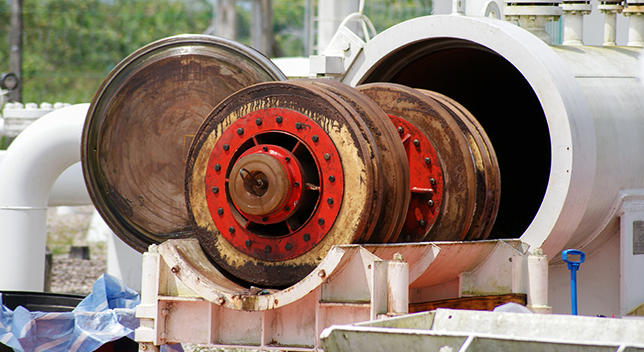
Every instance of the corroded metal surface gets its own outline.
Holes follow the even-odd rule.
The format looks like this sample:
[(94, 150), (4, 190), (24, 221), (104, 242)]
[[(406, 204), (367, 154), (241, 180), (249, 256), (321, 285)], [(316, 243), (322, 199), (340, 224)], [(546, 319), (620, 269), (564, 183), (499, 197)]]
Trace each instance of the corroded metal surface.
[(98, 211), (115, 233), (136, 250), (144, 251), (149, 244), (192, 235), (183, 193), (185, 162), (194, 135), (202, 122), (214, 106), (233, 92), (255, 83), (285, 79), (284, 75), (266, 58), (254, 50), (234, 42), (210, 36), (187, 35), (163, 39), (144, 47), (123, 60), (106, 78), (93, 99), (83, 131), (82, 152), (83, 171), (90, 195)]
[(427, 139), (431, 141), (438, 156), (444, 179), (442, 206), (434, 224), (420, 240), (463, 240), (468, 235), (476, 205), (476, 179), (475, 166), (471, 156), (469, 144), (457, 122), (453, 118), (449, 111), (442, 106), (438, 101), (419, 91), (405, 86), (387, 83), (374, 83), (356, 87), (362, 92), (377, 103), (386, 113), (408, 121), (425, 134)]
[(410, 200), (410, 172), (404, 148), (401, 143), (396, 129), (382, 109), (373, 101), (355, 89), (339, 82), (327, 80), (299, 80), (295, 82), (319, 87), (331, 93), (350, 105), (354, 109), (362, 123), (363, 135), (373, 136), (372, 148), (374, 167), (380, 170), (382, 182), (375, 191), (382, 199), (382, 208), (373, 221), (374, 229), (365, 233), (365, 237), (360, 239), (360, 242), (380, 243), (395, 242), (401, 232)]
[[(189, 155), (186, 171), (186, 201), (191, 222), (205, 251), (223, 270), (248, 283), (256, 285), (277, 287), (291, 285), (308, 275), (322, 260), (332, 245), (354, 243), (370, 225), (369, 221), (372, 217), (374, 194), (374, 171), (372, 167), (370, 146), (362, 136), (362, 132), (349, 112), (351, 108), (317, 89), (287, 82), (258, 84), (239, 91), (218, 105), (205, 120), (197, 133)], [(254, 232), (254, 240), (261, 238), (274, 241), (282, 248), (286, 248), (285, 239), (292, 239), (290, 252), (297, 245), (302, 245), (316, 237), (319, 241), (315, 246), (292, 258), (275, 258), (257, 253), (253, 256), (246, 251), (241, 251), (221, 233), (231, 228), (220, 228), (208, 204), (208, 199), (214, 192), (206, 184), (209, 166), (225, 156), (218, 147), (220, 140), (240, 136), (235, 124), (245, 119), (258, 126), (271, 127), (271, 134), (281, 134), (283, 138), (250, 138), (250, 143), (280, 145), (284, 139), (291, 139), (306, 149), (311, 155), (311, 165), (302, 167), (307, 177), (313, 177), (311, 191), (324, 192), (342, 187), (341, 199), (330, 199), (323, 195), (309, 196), (308, 200), (314, 203), (308, 219), (302, 220), (308, 232), (296, 230), (278, 236), (257, 232), (250, 226), (241, 231), (233, 225), (234, 235), (249, 236), (249, 232)], [(338, 185), (339, 175), (331, 164), (340, 161), (343, 180), (342, 185)], [(338, 209), (335, 219), (325, 219), (325, 215), (334, 209)], [(333, 145), (321, 145), (323, 132)], [(292, 125), (294, 129), (278, 127), (279, 123)], [(221, 163), (223, 171), (225, 165), (232, 168), (235, 162)], [(222, 213), (226, 214), (233, 208), (230, 204)], [(233, 153), (232, 143), (228, 143), (229, 151)], [(255, 124), (257, 118), (263, 119), (261, 124)], [(246, 220), (238, 218), (240, 226)], [(320, 134), (311, 132), (316, 129), (320, 129)], [(269, 118), (275, 125), (268, 125)], [(254, 241), (248, 236), (245, 240)], [(306, 158), (299, 157), (300, 162)]]

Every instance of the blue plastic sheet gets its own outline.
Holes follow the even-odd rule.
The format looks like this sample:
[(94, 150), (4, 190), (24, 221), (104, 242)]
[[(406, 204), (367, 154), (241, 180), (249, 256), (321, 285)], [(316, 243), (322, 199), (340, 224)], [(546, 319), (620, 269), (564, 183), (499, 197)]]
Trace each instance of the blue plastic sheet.
[[(126, 336), (133, 339), (135, 330), (139, 325), (139, 321), (135, 316), (135, 308), (140, 302), (139, 293), (125, 286), (122, 281), (108, 274), (104, 274), (94, 283), (92, 292), (71, 312), (53, 313), (31, 312), (21, 306), (12, 311), (4, 306), (0, 295), (0, 342), (19, 352), (87, 352), (92, 351), (104, 344)], [(164, 350), (169, 351), (182, 351), (180, 344)]]

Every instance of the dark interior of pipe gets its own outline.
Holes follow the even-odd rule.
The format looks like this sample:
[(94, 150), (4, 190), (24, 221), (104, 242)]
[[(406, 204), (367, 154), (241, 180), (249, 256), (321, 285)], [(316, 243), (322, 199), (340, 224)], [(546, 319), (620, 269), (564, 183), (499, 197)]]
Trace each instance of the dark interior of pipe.
[(501, 200), (497, 219), (489, 238), (519, 238), (533, 220), (543, 200), (550, 172), (551, 160), (550, 136), (544, 112), (538, 99), (528, 82), (514, 66), (500, 55), (478, 44), (463, 40), (441, 38), (422, 41), (401, 48), (374, 65), (369, 73), (365, 75), (361, 83), (380, 82), (390, 82), (435, 91), (453, 98), (469, 110), (483, 126), (493, 145), (499, 162), (501, 174)]

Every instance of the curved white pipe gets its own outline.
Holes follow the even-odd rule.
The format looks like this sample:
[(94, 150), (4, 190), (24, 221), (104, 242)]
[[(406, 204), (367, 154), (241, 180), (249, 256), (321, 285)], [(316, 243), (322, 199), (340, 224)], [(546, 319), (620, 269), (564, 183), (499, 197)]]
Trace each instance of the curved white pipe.
[(42, 291), (44, 284), (44, 267), (46, 236), (46, 216), (49, 194), (55, 182), (61, 173), (71, 165), (80, 161), (80, 138), (89, 104), (80, 104), (51, 112), (32, 124), (13, 141), (0, 165), (0, 244), (0, 290)]

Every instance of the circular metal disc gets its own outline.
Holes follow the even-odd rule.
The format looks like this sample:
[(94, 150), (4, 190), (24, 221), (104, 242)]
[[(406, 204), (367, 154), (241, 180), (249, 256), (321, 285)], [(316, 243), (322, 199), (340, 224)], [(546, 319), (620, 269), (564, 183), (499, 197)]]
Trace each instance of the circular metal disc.
[(234, 42), (210, 36), (196, 35), (183, 35), (160, 40), (142, 48), (125, 59), (107, 76), (93, 99), (83, 130), (81, 153), (85, 180), (91, 197), (98, 211), (118, 236), (136, 250), (145, 251), (150, 244), (192, 235), (184, 194), (185, 163), (194, 136), (200, 125), (214, 107), (229, 95), (245, 87), (262, 82), (287, 79), (268, 58), (250, 48)]
[(384, 112), (376, 103), (354, 88), (340, 82), (319, 79), (315, 80), (296, 80), (295, 83), (317, 86), (333, 94), (350, 105), (357, 113), (360, 118), (358, 122), (361, 126), (363, 133), (372, 146), (374, 169), (378, 169), (378, 177), (382, 179), (381, 185), (376, 187), (374, 191), (382, 200), (382, 206), (372, 221), (373, 229), (365, 233), (365, 237), (361, 238), (359, 242), (382, 243), (394, 243), (400, 234), (408, 208), (410, 199), (410, 184), (409, 167), (404, 147), (393, 124)]
[(442, 207), (434, 225), (429, 229), (425, 238), (418, 240), (436, 241), (447, 240), (451, 241), (465, 239), (470, 227), (476, 204), (476, 193), (477, 187), (475, 168), (470, 152), (469, 145), (458, 124), (451, 115), (439, 102), (420, 91), (402, 85), (387, 83), (373, 83), (356, 87), (362, 92), (377, 103), (386, 113), (409, 121), (425, 134), (433, 144), (435, 150), (438, 155), (443, 173), (443, 192)]
[[(216, 107), (201, 126), (191, 149), (186, 170), (186, 200), (191, 220), (201, 245), (205, 251), (223, 270), (248, 283), (259, 286), (283, 287), (294, 284), (310, 273), (321, 261), (333, 245), (354, 243), (369, 225), (368, 220), (371, 216), (374, 185), (370, 157), (370, 149), (357, 126), (345, 107), (316, 89), (287, 82), (258, 84), (235, 93)], [(235, 236), (248, 236), (237, 224), (230, 225), (233, 229), (218, 229), (209, 208), (208, 202), (213, 193), (207, 186), (208, 165), (220, 154), (225, 159), (225, 153), (214, 149), (218, 144), (219, 139), (232, 139), (230, 125), (234, 127), (237, 120), (252, 118), (253, 122), (257, 117), (264, 118), (260, 128), (270, 128), (275, 133), (289, 133), (297, 137), (298, 143), (303, 143), (317, 155), (323, 155), (322, 160), (317, 159), (320, 184), (316, 186), (322, 193), (317, 202), (315, 211), (305, 226), (312, 223), (307, 233), (292, 233), (279, 237), (265, 238), (284, 248), (288, 245), (290, 251), (296, 250), (295, 246), (304, 245), (315, 238), (319, 239), (316, 245), (296, 257), (276, 261), (269, 252), (264, 260), (259, 254), (251, 255), (238, 249), (225, 238), (220, 231), (234, 232)], [(343, 178), (343, 192), (332, 203), (323, 195), (326, 189), (339, 187), (332, 168), (327, 169), (326, 163), (340, 160)], [(323, 137), (309, 132), (320, 128), (333, 143), (325, 150), (316, 150)], [(282, 131), (280, 124), (299, 125), (303, 128)], [(274, 113), (280, 109), (294, 112), (287, 118)], [(332, 222), (322, 217), (325, 213), (336, 214)], [(233, 152), (232, 143), (230, 148), (221, 148), (227, 152)], [(310, 123), (314, 123), (316, 127), (306, 127)], [(286, 237), (292, 242), (283, 243)], [(303, 123), (296, 119), (300, 115)], [(250, 236), (248, 245), (253, 244)], [(278, 124), (271, 122), (280, 119)]]

